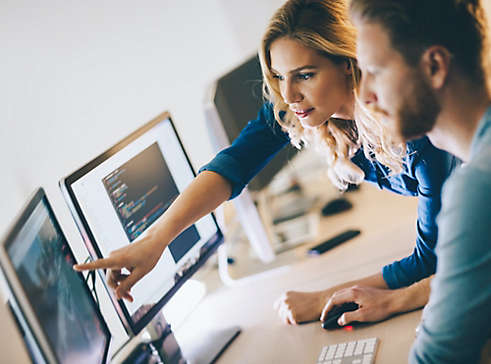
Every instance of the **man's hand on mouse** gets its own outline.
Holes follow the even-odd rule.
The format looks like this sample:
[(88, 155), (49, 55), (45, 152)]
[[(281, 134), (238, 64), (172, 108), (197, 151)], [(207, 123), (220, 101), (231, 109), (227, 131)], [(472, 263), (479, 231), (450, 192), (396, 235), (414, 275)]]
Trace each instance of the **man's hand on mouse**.
[(333, 294), (324, 307), (321, 314), (320, 320), (324, 321), (329, 311), (335, 306), (348, 302), (355, 302), (360, 306), (357, 310), (345, 313), (339, 318), (338, 323), (341, 327), (355, 321), (362, 322), (374, 322), (384, 320), (397, 312), (397, 297), (394, 290), (377, 288), (366, 286), (355, 286), (339, 290), (333, 293)]

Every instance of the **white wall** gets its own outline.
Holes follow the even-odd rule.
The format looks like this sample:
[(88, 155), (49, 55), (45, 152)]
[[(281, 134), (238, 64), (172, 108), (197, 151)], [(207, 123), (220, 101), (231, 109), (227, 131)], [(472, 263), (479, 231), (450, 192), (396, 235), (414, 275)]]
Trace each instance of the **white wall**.
[[(49, 1), (40, 6), (35, 1), (16, 1), (3, 1), (0, 5), (0, 41), (2, 45), (0, 133), (2, 176), (0, 186), (4, 194), (0, 217), (0, 231), (4, 231), (7, 223), (36, 185), (44, 185), (57, 206), (58, 189), (55, 182), (166, 108), (171, 111), (196, 167), (206, 162), (211, 156), (211, 149), (205, 136), (202, 109), (202, 101), (207, 83), (253, 52), (264, 25), (276, 6), (260, 1), (193, 0), (189, 1), (147, 1), (138, 3), (127, 1)], [(237, 24), (248, 25), (247, 16), (254, 16), (246, 32), (240, 33)]]
[[(202, 113), (202, 100), (208, 83), (255, 50), (265, 25), (273, 12), (285, 0), (147, 0), (139, 2), (124, 0), (87, 1), (69, 0), (49, 0), (41, 2), (24, 0), (0, 0), (0, 156), (0, 191), (2, 195), (0, 206), (0, 235), (4, 232), (31, 192), (38, 186), (44, 186), (72, 246), (80, 258), (86, 254), (79, 236), (58, 189), (57, 180), (71, 172), (162, 111), (170, 109), (195, 168), (207, 162), (212, 156)], [(485, 1), (489, 13), (491, 9), (490, 0)]]
[(61, 196), (57, 183), (61, 176), (65, 176), (162, 111), (170, 109), (195, 168), (205, 163), (212, 157), (202, 111), (202, 103), (208, 83), (254, 52), (268, 19), (283, 0), (148, 0), (139, 2), (124, 0), (89, 1), (51, 0), (42, 2), (23, 0), (1, 0), (0, 5), (0, 41), (2, 52), (0, 59), (0, 189), (2, 196), (0, 207), (0, 234), (4, 233), (18, 211), (37, 186), (44, 186), (77, 257), (86, 257), (85, 248)]

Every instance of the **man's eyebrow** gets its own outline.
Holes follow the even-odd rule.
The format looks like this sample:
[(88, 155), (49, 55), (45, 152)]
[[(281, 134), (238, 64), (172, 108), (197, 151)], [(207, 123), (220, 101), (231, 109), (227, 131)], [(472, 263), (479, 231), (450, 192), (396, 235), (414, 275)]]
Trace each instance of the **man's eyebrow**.
[[(318, 66), (310, 65), (303, 65), (305, 66), (301, 66), (289, 71), (288, 73), (293, 73), (301, 71), (307, 69), (316, 69), (317, 67)], [(273, 68), (271, 68), (271, 71), (276, 74), (278, 74), (280, 73)]]

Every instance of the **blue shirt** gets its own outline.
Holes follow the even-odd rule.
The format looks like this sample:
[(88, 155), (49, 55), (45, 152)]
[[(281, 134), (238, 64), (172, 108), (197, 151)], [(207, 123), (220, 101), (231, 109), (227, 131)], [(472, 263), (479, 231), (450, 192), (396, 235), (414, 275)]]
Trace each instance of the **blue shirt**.
[[(365, 172), (365, 180), (376, 184), (381, 188), (405, 195), (418, 197), (417, 241), (413, 252), (410, 256), (383, 267), (383, 277), (388, 286), (393, 289), (409, 285), (433, 274), (436, 266), (436, 257), (434, 250), (437, 238), (437, 226), (435, 220), (441, 206), (440, 194), (443, 183), (457, 163), (456, 159), (447, 153), (435, 148), (426, 137), (407, 144), (408, 156), (402, 173), (391, 176), (387, 167), (375, 161), (367, 160), (361, 148), (351, 160)], [(272, 104), (265, 104), (260, 110), (256, 119), (249, 122), (231, 146), (223, 150), (209, 163), (200, 169), (216, 172), (228, 180), (232, 187), (231, 199), (237, 196), (251, 179), (260, 171), (277, 152), (290, 142), (288, 136), (274, 119)]]
[(491, 110), (490, 106), (480, 123), (472, 141), (470, 162), (455, 170), (444, 186), (443, 193), (442, 211), (438, 217), (440, 232), (437, 250), (438, 262), (436, 275), (432, 282), (431, 296), (428, 304), (424, 311), (420, 330), (410, 354), (410, 363), (478, 363), (485, 341), (491, 336)]

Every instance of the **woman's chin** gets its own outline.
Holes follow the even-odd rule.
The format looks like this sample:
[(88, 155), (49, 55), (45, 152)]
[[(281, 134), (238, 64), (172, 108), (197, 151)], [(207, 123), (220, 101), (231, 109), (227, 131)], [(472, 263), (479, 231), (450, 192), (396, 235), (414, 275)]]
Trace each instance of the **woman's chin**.
[(307, 120), (300, 120), (300, 122), (303, 128), (308, 129), (315, 129), (325, 124), (328, 121), (313, 121), (309, 120), (305, 119)]

